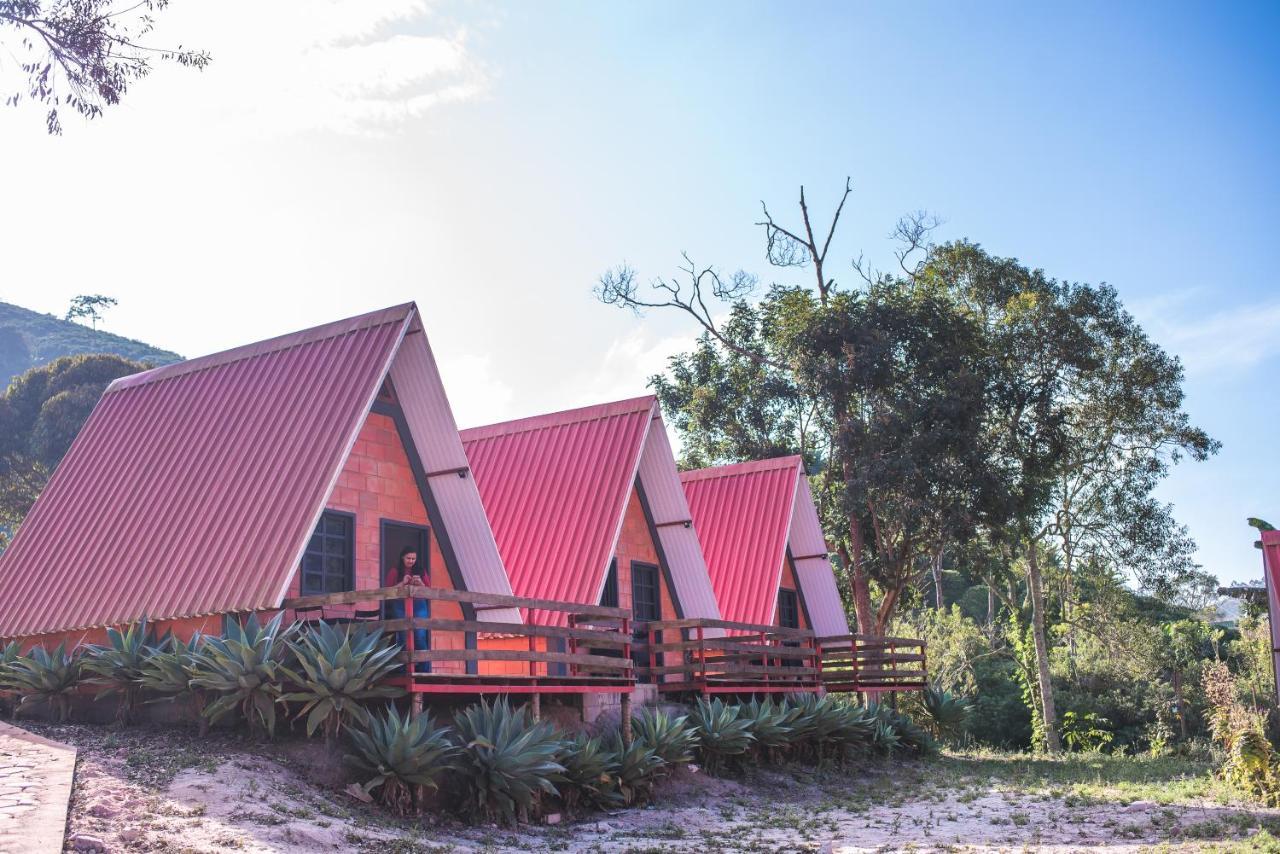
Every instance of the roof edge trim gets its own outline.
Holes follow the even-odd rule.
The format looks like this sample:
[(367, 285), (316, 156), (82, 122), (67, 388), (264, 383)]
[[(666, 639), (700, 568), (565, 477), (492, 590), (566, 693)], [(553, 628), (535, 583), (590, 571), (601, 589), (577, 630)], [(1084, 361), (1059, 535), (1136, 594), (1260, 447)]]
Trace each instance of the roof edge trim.
[(286, 349), (303, 344), (321, 341), (366, 328), (409, 318), (417, 312), (414, 302), (409, 302), (249, 344), (119, 378), (109, 385), (104, 395), (128, 388), (160, 381)]
[(718, 478), (739, 476), (764, 471), (770, 471), (801, 466), (803, 461), (801, 456), (797, 455), (786, 456), (686, 471), (680, 472), (680, 478), (682, 482), (698, 481)]
[(459, 430), (462, 441), (467, 442), (594, 420), (651, 409), (656, 405), (657, 399), (655, 395), (643, 396), (538, 415)]

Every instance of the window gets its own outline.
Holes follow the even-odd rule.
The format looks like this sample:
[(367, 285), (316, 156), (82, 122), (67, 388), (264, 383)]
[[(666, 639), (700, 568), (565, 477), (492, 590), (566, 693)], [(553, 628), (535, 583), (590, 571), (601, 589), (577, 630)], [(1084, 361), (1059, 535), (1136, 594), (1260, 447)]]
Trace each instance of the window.
[(322, 516), (304, 554), (302, 565), (301, 596), (341, 592), (354, 589), (354, 516), (327, 510)]
[(800, 615), (798, 595), (795, 590), (780, 588), (778, 598), (778, 626), (785, 628), (800, 628)]
[(603, 590), (599, 604), (603, 607), (615, 607), (619, 607), (617, 566), (616, 556), (611, 562), (606, 578)]
[(661, 619), (659, 576), (659, 568), (653, 565), (633, 562), (631, 566), (632, 578), (632, 610), (635, 621), (657, 621)]

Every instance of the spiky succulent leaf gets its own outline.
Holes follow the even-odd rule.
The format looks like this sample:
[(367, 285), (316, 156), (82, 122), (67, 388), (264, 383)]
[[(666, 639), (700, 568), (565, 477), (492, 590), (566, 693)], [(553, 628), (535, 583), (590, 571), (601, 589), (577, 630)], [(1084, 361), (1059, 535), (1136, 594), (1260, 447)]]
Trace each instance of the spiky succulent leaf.
[(626, 805), (639, 805), (649, 802), (654, 784), (666, 765), (651, 746), (635, 738), (630, 747), (624, 746), (619, 733), (614, 733), (605, 744), (614, 759), (619, 794)]
[(717, 697), (710, 700), (700, 698), (691, 713), (690, 719), (697, 729), (699, 738), (698, 750), (703, 764), (713, 773), (723, 770), (729, 760), (742, 756), (752, 747), (754, 740), (751, 730), (751, 721), (741, 716), (742, 707), (725, 703)]
[(68, 652), (64, 641), (51, 651), (42, 646), (35, 646), (25, 655), (17, 657), (6, 666), (3, 676), (3, 684), (19, 696), (18, 710), (22, 710), (41, 701), (47, 702), (58, 714), (60, 720), (66, 720), (70, 713), (70, 698), (81, 678), (81, 655), (78, 649)]
[(598, 738), (589, 737), (582, 732), (562, 743), (555, 760), (565, 769), (558, 783), (561, 798), (567, 811), (575, 812), (581, 804), (600, 809), (609, 809), (625, 805), (626, 800), (619, 788), (620, 759), (616, 752), (610, 749)]
[(698, 743), (698, 732), (696, 727), (690, 723), (687, 715), (673, 716), (661, 709), (653, 708), (644, 708), (632, 717), (633, 740), (642, 742), (651, 747), (656, 755), (669, 767), (691, 762)]
[(289, 642), (299, 668), (286, 671), (297, 687), (281, 698), (285, 701), (303, 703), (297, 717), (305, 716), (308, 736), (323, 726), (328, 738), (353, 721), (364, 723), (369, 717), (363, 702), (373, 699), (403, 696), (403, 689), (384, 683), (385, 678), (398, 667), (398, 656), (401, 650), (379, 631), (368, 631), (360, 627), (338, 627), (323, 622), (304, 631), (297, 640)]
[(296, 624), (282, 629), (282, 611), (264, 626), (259, 623), (256, 614), (251, 614), (243, 623), (230, 619), (223, 637), (209, 637), (192, 656), (191, 686), (207, 690), (217, 697), (202, 712), (211, 723), (237, 709), (254, 726), (261, 726), (270, 735), (274, 735), (277, 705), (284, 694), (283, 684), (290, 674), (285, 662), (290, 654), (288, 642), (296, 632)]
[(459, 751), (453, 741), (449, 727), (437, 727), (431, 716), (423, 714), (417, 717), (401, 716), (390, 703), (383, 714), (370, 714), (363, 725), (348, 730), (355, 752), (346, 756), (347, 761), (357, 768), (374, 776), (362, 786), (367, 793), (380, 788), (380, 796), (385, 803), (401, 811), (407, 811), (411, 785), (436, 789), (443, 774), (452, 767)]
[(566, 770), (556, 759), (563, 739), (549, 723), (532, 721), (523, 709), (513, 709), (504, 697), (492, 703), (485, 701), (467, 708), (455, 720), (457, 742), (461, 750), (457, 765), (467, 785), (463, 801), (464, 809), (472, 818), (512, 822), (535, 812), (541, 794), (558, 795), (554, 781)]

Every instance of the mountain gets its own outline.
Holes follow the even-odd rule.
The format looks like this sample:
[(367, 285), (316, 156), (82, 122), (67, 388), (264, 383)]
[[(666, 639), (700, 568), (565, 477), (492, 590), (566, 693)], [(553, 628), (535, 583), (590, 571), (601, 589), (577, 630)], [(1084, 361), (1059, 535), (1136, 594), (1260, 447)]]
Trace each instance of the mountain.
[(13, 378), (34, 367), (46, 364), (61, 356), (89, 353), (111, 353), (133, 360), (159, 365), (180, 361), (179, 355), (136, 341), (0, 301), (0, 394)]

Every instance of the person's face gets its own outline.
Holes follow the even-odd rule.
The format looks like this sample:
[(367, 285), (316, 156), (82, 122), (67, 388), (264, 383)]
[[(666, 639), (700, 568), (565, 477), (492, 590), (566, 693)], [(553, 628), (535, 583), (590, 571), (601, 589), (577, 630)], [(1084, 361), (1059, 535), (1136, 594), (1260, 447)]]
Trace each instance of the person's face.
[(411, 570), (416, 566), (417, 558), (417, 554), (412, 552), (411, 552), (404, 555), (403, 560), (403, 564), (406, 569)]

